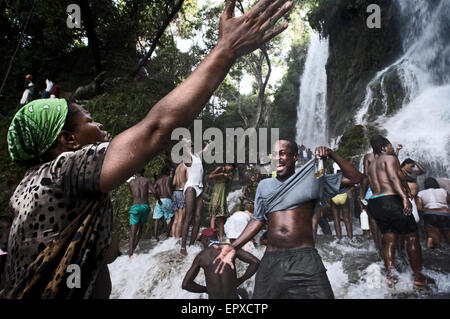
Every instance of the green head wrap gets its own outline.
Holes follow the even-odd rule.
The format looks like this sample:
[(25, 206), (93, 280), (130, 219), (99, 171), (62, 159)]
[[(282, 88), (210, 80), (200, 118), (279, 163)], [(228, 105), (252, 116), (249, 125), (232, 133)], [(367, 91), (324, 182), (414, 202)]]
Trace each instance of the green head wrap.
[(66, 118), (68, 111), (67, 103), (65, 99), (39, 99), (31, 102), (23, 106), (15, 115), (8, 130), (7, 139), (9, 153), (13, 161), (26, 161), (37, 158), (46, 152), (56, 139), (65, 123)]

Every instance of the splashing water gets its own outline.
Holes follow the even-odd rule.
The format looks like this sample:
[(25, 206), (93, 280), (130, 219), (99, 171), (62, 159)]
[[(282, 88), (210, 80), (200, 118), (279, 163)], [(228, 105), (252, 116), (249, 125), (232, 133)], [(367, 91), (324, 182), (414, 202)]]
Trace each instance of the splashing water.
[[(450, 177), (450, 125), (450, 106), (449, 102), (450, 90), (450, 40), (448, 34), (450, 23), (450, 2), (445, 0), (438, 1), (416, 0), (397, 0), (402, 16), (402, 31), (404, 55), (390, 66), (379, 72), (367, 86), (365, 99), (355, 118), (356, 123), (360, 124), (375, 123), (387, 131), (387, 137), (393, 144), (402, 144), (404, 148), (398, 157), (402, 159), (410, 157), (423, 163), (433, 176)], [(396, 77), (402, 88), (404, 96), (401, 102), (402, 106), (397, 113), (388, 111), (397, 105), (388, 99), (392, 76)], [(372, 107), (380, 103), (384, 108), (376, 118), (368, 118)]]
[(329, 48), (328, 39), (321, 39), (317, 33), (312, 33), (310, 39), (310, 43), (305, 64), (304, 74), (301, 76), (300, 87), (299, 102), (297, 110), (297, 134), (296, 138), (297, 144), (302, 145), (312, 149), (319, 145), (328, 145), (327, 121), (326, 110), (327, 82), (327, 78), (325, 66), (329, 55)]
[[(436, 281), (436, 285), (429, 290), (425, 290), (414, 288), (412, 282), (412, 272), (407, 261), (407, 257), (399, 254), (396, 258), (396, 265), (399, 270), (396, 274), (399, 280), (394, 288), (388, 288), (384, 275), (384, 265), (379, 257), (372, 240), (362, 238), (358, 223), (354, 221), (354, 231), (355, 237), (351, 240), (345, 237), (340, 242), (333, 236), (322, 235), (319, 228), (316, 246), (326, 268), (329, 280), (336, 298), (341, 299), (443, 298), (450, 298), (450, 247), (444, 243), (441, 249), (430, 250), (423, 247), (424, 273)], [(130, 299), (208, 299), (207, 293), (191, 293), (181, 288), (181, 284), (195, 257), (202, 249), (200, 243), (186, 247), (189, 255), (185, 258), (179, 254), (180, 246), (179, 240), (169, 238), (157, 243), (146, 240), (141, 241), (132, 260), (127, 256), (118, 257), (115, 262), (109, 265), (112, 283), (112, 291), (111, 298)], [(249, 252), (261, 259), (265, 250), (265, 246), (258, 245), (261, 232), (255, 238), (255, 243), (250, 242), (248, 246)], [(254, 285), (255, 275), (241, 286), (252, 296)], [(247, 265), (237, 260), (236, 266), (239, 277), (244, 273)], [(205, 285), (204, 272), (200, 271), (195, 281), (201, 285)], [(345, 236), (345, 228), (342, 229)]]

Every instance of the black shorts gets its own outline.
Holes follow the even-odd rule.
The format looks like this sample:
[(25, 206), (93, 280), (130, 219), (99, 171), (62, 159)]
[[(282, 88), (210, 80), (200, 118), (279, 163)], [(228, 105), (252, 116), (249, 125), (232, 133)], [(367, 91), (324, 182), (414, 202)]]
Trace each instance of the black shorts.
[(450, 230), (450, 213), (440, 212), (427, 211), (422, 214), (425, 226), (439, 228), (437, 229), (444, 230)]
[(388, 195), (375, 198), (369, 199), (368, 204), (369, 209), (368, 214), (373, 218), (374, 218), (382, 234), (392, 232), (396, 234), (409, 234), (417, 231), (417, 225), (412, 214), (407, 217), (403, 212), (403, 205), (401, 197), (394, 195)]
[(334, 295), (326, 273), (326, 270), (316, 249), (307, 247), (309, 248), (302, 248), (268, 252), (266, 251), (261, 261), (255, 280), (255, 286), (253, 295), (253, 299), (334, 299)]

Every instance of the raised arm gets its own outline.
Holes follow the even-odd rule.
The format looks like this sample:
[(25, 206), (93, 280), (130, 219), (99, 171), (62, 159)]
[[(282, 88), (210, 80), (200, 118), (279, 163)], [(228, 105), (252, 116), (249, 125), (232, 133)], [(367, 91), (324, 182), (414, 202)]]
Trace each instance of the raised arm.
[(327, 147), (321, 146), (322, 147), (317, 147), (315, 151), (318, 156), (323, 157), (328, 157), (328, 156), (332, 159), (338, 164), (341, 169), (343, 175), (342, 179), (341, 186), (351, 186), (355, 184), (360, 183), (363, 177), (363, 175), (350, 163), (344, 159), (335, 152)]
[(258, 269), (260, 262), (260, 260), (256, 257), (250, 253), (242, 249), (240, 249), (236, 251), (236, 257), (242, 261), (248, 264), (249, 264), (244, 274), (239, 278), (237, 278), (237, 286), (239, 286), (248, 279), (252, 277), (256, 272)]
[(417, 171), (416, 174), (417, 176), (425, 174), (426, 172), (425, 168), (418, 162), (416, 161), (414, 162), (418, 169), (418, 173)]
[(185, 276), (182, 283), (182, 289), (192, 292), (197, 293), (203, 293), (207, 292), (207, 290), (206, 286), (203, 286), (198, 284), (194, 281), (198, 274), (200, 270), (200, 262), (199, 264), (200, 255), (199, 255), (194, 259), (193, 263), (188, 271)]
[(398, 158), (399, 151), (403, 148), (402, 144), (398, 144), (396, 148), (395, 156), (396, 155)]
[(214, 172), (211, 172), (208, 176), (209, 179), (213, 179), (217, 177), (222, 176), (225, 174), (223, 173), (219, 173), (222, 169), (222, 167), (217, 167), (217, 168), (212, 171)]
[(280, 33), (287, 28), (287, 23), (275, 29), (271, 28), (291, 8), (292, 4), (283, 0), (270, 1), (266, 0), (259, 1), (250, 11), (239, 17), (234, 17), (235, 0), (228, 0), (219, 21), (219, 38), (215, 47), (188, 78), (156, 104), (143, 120), (115, 137), (110, 143), (104, 160), (100, 177), (100, 189), (104, 192), (112, 190), (120, 185), (130, 176), (141, 169), (158, 153), (166, 146), (172, 132), (176, 127), (188, 127), (200, 112), (213, 93), (226, 76), (232, 65), (238, 57), (251, 52)]

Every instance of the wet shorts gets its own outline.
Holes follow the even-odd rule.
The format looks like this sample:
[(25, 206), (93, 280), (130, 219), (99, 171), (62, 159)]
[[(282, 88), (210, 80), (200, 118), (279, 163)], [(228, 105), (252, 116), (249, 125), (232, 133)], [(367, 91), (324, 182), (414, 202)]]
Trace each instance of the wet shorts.
[(387, 195), (369, 199), (368, 204), (369, 211), (368, 212), (371, 217), (374, 218), (382, 234), (392, 232), (396, 234), (409, 234), (417, 231), (417, 225), (412, 214), (407, 217), (403, 212), (403, 206), (402, 199), (396, 195)]
[(163, 218), (166, 220), (168, 220), (172, 218), (174, 214), (173, 209), (172, 200), (169, 198), (161, 198), (161, 201), (163, 205), (161, 205), (157, 202), (155, 206), (153, 215), (153, 219), (159, 219)]
[(173, 209), (174, 211), (178, 211), (180, 209), (184, 208), (185, 204), (184, 198), (184, 194), (183, 189), (179, 190), (175, 190), (173, 193), (172, 197), (173, 205)]
[(450, 230), (450, 214), (445, 212), (424, 211), (423, 215), (424, 225), (429, 227), (433, 227), (437, 228), (441, 230)]
[(334, 295), (326, 273), (326, 270), (316, 249), (311, 247), (300, 248), (276, 251), (266, 251), (261, 261), (255, 280), (255, 285), (253, 299), (334, 299)]
[(130, 225), (138, 224), (142, 224), (146, 222), (147, 220), (148, 215), (150, 211), (150, 208), (148, 204), (134, 204), (130, 209)]

